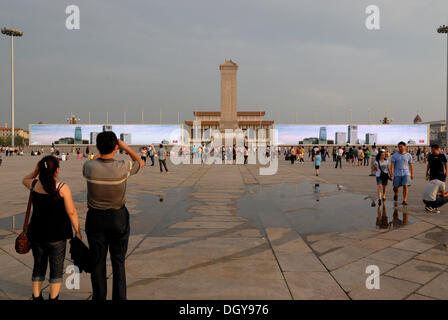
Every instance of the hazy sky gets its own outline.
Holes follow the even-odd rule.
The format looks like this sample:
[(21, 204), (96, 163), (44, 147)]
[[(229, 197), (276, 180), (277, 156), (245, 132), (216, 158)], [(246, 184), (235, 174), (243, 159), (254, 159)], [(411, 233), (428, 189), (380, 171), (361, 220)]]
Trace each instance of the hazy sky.
[[(377, 122), (389, 108), (395, 123), (409, 123), (418, 111), (425, 121), (445, 118), (446, 38), (436, 33), (436, 27), (448, 22), (448, 1), (444, 0), (236, 0), (218, 1), (214, 0), (104, 1), (17, 0), (0, 2), (0, 22), (2, 26), (19, 27), (25, 35), (15, 41), (16, 83), (16, 126), (24, 126), (41, 121), (48, 123), (63, 123), (71, 110), (85, 123), (88, 119), (88, 109), (92, 110), (92, 123), (106, 122), (106, 110), (110, 110), (110, 122), (123, 122), (123, 109), (127, 109), (127, 123), (141, 123), (141, 108), (145, 108), (145, 122), (159, 122), (159, 110), (163, 107), (163, 123), (176, 123), (178, 110), (182, 120), (192, 119), (192, 110), (219, 110), (219, 65), (226, 58), (231, 58), (241, 66), (238, 73), (238, 110), (266, 110), (266, 118), (283, 123), (295, 122), (297, 108), (299, 123), (330, 122), (332, 108), (336, 124), (347, 122), (349, 118), (348, 108), (353, 108), (353, 122), (367, 122), (367, 108), (372, 108), (372, 122)], [(10, 41), (2, 35), (0, 43), (0, 127), (6, 121), (10, 124)], [(81, 29), (69, 31), (65, 27), (65, 7), (74, 3), (80, 7)], [(381, 30), (369, 31), (365, 26), (365, 8), (372, 3), (380, 7)]]

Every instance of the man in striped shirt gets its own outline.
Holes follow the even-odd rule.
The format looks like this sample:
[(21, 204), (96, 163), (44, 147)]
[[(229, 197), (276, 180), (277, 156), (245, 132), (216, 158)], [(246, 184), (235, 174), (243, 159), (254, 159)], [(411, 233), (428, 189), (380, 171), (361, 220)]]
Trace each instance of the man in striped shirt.
[[(125, 204), (126, 183), (129, 176), (136, 174), (144, 164), (143, 160), (128, 146), (122, 141), (118, 139), (113, 131), (98, 133), (97, 140), (97, 148), (100, 154), (92, 160), (85, 162), (83, 168), (83, 175), (87, 181), (87, 197), (88, 209), (85, 228), (92, 257), (92, 269), (91, 278), (93, 293), (92, 300), (106, 300), (107, 293), (106, 264), (107, 251), (109, 250), (113, 269), (113, 300), (126, 300), (126, 285), (125, 260), (130, 230), (129, 219), (129, 214)], [(117, 150), (122, 150), (131, 156), (129, 160), (115, 160), (114, 156)]]

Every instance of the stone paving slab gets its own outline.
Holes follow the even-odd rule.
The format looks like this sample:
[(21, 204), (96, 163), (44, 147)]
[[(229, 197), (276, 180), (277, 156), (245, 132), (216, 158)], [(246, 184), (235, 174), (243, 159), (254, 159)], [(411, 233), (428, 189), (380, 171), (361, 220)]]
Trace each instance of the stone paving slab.
[(427, 296), (439, 299), (448, 300), (448, 273), (444, 272), (435, 278), (420, 289), (419, 288), (418, 293)]
[(213, 300), (220, 300), (224, 299), (231, 300), (258, 300), (262, 299), (273, 300), (291, 300), (291, 295), (284, 280), (235, 279), (237, 280), (224, 278), (216, 279), (197, 277), (180, 280), (176, 278), (166, 279), (128, 279), (128, 299), (141, 299), (160, 300), (164, 299), (185, 300), (194, 300), (207, 298)]
[(446, 270), (446, 266), (441, 265), (419, 260), (413, 259), (403, 264), (388, 272), (386, 275), (420, 284), (424, 284), (428, 282), (434, 278), (445, 270)]
[(348, 297), (333, 278), (326, 272), (285, 272), (284, 275), (290, 289), (295, 300), (347, 300)]
[(448, 267), (448, 251), (446, 248), (442, 247), (443, 248), (434, 248), (416, 256), (416, 259), (435, 263), (440, 264), (447, 265)]
[(383, 274), (395, 267), (395, 265), (384, 262), (367, 257), (359, 260), (332, 271), (331, 274), (343, 289), (348, 293), (352, 291), (357, 290), (360, 288), (366, 288), (366, 280), (370, 273), (366, 273), (366, 267), (373, 265), (378, 267), (380, 271), (380, 274)]
[(374, 253), (368, 257), (373, 259), (382, 261), (397, 265), (398, 265), (402, 264), (416, 256), (416, 253), (410, 251), (393, 248), (387, 248), (385, 249), (384, 249)]
[(394, 245), (398, 242), (397, 241), (378, 238), (377, 237), (373, 238), (366, 239), (356, 242), (353, 243), (353, 246), (375, 250), (380, 250)]
[(351, 246), (346, 246), (348, 247), (341, 248), (321, 256), (320, 257), (321, 260), (328, 270), (329, 269), (331, 271), (353, 262), (367, 256), (375, 250), (366, 248), (362, 248)]
[(349, 294), (352, 299), (359, 300), (398, 300), (407, 298), (410, 294), (416, 291), (421, 285), (411, 282), (407, 281), (386, 276), (382, 276), (380, 279), (380, 290), (370, 290), (363, 287), (358, 287), (353, 290)]
[(401, 229), (398, 229), (387, 232), (385, 232), (379, 235), (377, 235), (378, 238), (392, 240), (398, 241), (402, 241), (414, 236), (420, 233), (420, 231), (411, 230), (403, 229), (405, 228)]
[(400, 242), (392, 246), (394, 248), (405, 250), (412, 251), (419, 253), (421, 253), (425, 251), (438, 245), (438, 242), (432, 240), (424, 239), (417, 239), (411, 238)]
[(435, 300), (435, 299), (428, 297), (418, 294), (413, 294), (409, 296), (406, 300)]

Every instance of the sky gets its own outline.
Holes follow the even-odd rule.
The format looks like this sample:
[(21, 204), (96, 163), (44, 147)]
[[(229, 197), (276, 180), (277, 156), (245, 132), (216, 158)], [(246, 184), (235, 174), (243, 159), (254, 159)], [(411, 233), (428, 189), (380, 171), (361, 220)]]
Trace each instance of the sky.
[[(15, 73), (16, 127), (27, 127), (29, 123), (64, 123), (71, 111), (86, 124), (91, 109), (91, 123), (106, 122), (106, 110), (112, 123), (123, 123), (123, 110), (126, 110), (126, 123), (141, 123), (141, 112), (144, 108), (145, 123), (159, 123), (162, 108), (162, 123), (177, 123), (179, 113), (181, 121), (193, 119), (192, 111), (219, 110), (220, 94), (219, 64), (230, 58), (238, 64), (238, 111), (266, 111), (266, 119), (281, 123), (346, 123), (350, 121), (349, 110), (353, 109), (351, 123), (365, 123), (369, 121), (367, 108), (371, 109), (370, 121), (375, 124), (388, 112), (394, 123), (410, 123), (418, 112), (425, 121), (445, 119), (447, 39), (435, 31), (439, 25), (448, 24), (448, 1), (444, 0), (226, 0), (145, 0), (113, 1), (16, 0), (0, 2), (1, 26), (16, 27), (24, 32), (24, 36), (15, 40)], [(10, 121), (10, 40), (1, 34), (0, 41), (0, 126)], [(380, 10), (380, 30), (368, 30), (365, 26), (366, 6), (376, 4)], [(80, 30), (66, 30), (67, 5), (77, 5), (80, 10)]]

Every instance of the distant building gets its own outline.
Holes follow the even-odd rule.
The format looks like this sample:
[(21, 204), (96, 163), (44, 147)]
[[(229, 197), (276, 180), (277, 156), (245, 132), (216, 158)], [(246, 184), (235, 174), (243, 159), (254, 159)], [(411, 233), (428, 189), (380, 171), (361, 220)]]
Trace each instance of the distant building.
[(414, 124), (421, 124), (423, 121), (421, 117), (419, 117), (421, 116), (417, 114), (413, 121)]
[(440, 120), (438, 121), (425, 122), (422, 124), (429, 124), (430, 128), (429, 139), (429, 143), (432, 144), (437, 144), (445, 146), (446, 144), (446, 121), (444, 120)]
[(372, 145), (377, 143), (377, 134), (375, 133), (366, 133), (365, 138), (365, 144), (369, 144)]
[[(0, 138), (3, 138), (10, 137), (12, 132), (11, 128), (8, 128), (6, 123), (5, 122), (5, 127), (0, 127)], [(15, 136), (19, 136), (25, 139), (29, 139), (29, 132), (20, 128), (14, 128)]]
[(82, 128), (78, 126), (79, 127), (75, 127), (75, 137), (74, 135), (75, 144), (81, 144), (82, 142)]
[(99, 132), (91, 132), (90, 135), (90, 144), (92, 144), (96, 145), (97, 135), (98, 137)]
[(344, 132), (335, 132), (335, 144), (342, 145), (346, 144), (347, 142), (347, 134)]
[[(75, 143), (75, 139), (71, 137), (64, 137), (66, 138), (61, 138), (53, 143), (57, 144), (73, 144)], [(81, 140), (80, 144), (82, 142)]]
[(358, 142), (358, 126), (356, 125), (349, 125), (348, 128), (348, 143), (353, 144), (357, 144)]
[(260, 129), (266, 130), (266, 139), (270, 140), (270, 134), (269, 129), (273, 128), (274, 121), (264, 120), (265, 111), (237, 111), (237, 72), (239, 67), (233, 60), (225, 60), (219, 67), (221, 75), (221, 88), (220, 111), (195, 111), (193, 114), (195, 119), (185, 121), (186, 128), (189, 132), (194, 141), (200, 137), (194, 137), (193, 131), (196, 121), (200, 122), (201, 126), (201, 130), (197, 133), (202, 137), (204, 132), (208, 129), (216, 129), (224, 133), (224, 129), (240, 129), (249, 135), (250, 129), (255, 131), (253, 136), (248, 138), (249, 141), (256, 138)]
[(319, 144), (319, 138), (312, 137), (310, 138), (304, 138), (302, 142), (302, 143), (299, 142), (299, 144), (306, 144), (304, 145), (309, 144)]
[(120, 140), (121, 140), (127, 144), (130, 145), (131, 143), (131, 134), (129, 133), (121, 133), (120, 136)]
[(325, 127), (320, 127), (319, 134), (319, 144), (327, 144), (327, 128)]

